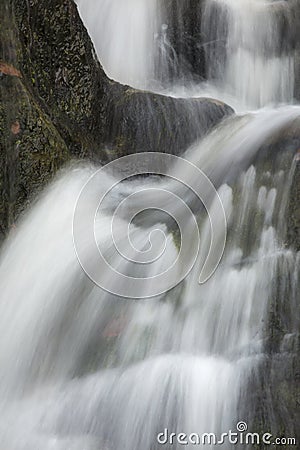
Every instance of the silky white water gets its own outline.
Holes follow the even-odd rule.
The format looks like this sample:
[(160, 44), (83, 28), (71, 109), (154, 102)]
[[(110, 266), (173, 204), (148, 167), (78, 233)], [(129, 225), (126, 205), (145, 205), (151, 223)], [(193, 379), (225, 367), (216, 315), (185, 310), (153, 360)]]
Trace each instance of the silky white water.
[(145, 88), (149, 87), (149, 82), (154, 79), (154, 60), (156, 55), (157, 31), (160, 27), (160, 19), (157, 15), (158, 9), (158, 5), (157, 0), (129, 0), (125, 1), (115, 0), (78, 0), (77, 2), (83, 19), (87, 24), (99, 57), (108, 76), (125, 84), (133, 85), (139, 88)]
[[(18, 227), (3, 251), (0, 268), (1, 292), (0, 391), (2, 424), (1, 443), (5, 448), (20, 449), (82, 449), (105, 448), (134, 450), (156, 448), (156, 434), (166, 428), (173, 432), (224, 433), (237, 422), (240, 392), (247, 375), (260, 359), (262, 327), (276, 269), (279, 263), (283, 266), (295, 256), (285, 247), (276, 231), (279, 211), (285, 208), (286, 175), (280, 170), (272, 180), (269, 173), (257, 173), (253, 166), (243, 172), (243, 164), (251, 149), (254, 155), (263, 140), (274, 131), (274, 112), (263, 113), (243, 121), (239, 118), (231, 118), (231, 137), (226, 124), (188, 152), (187, 157), (195, 161), (207, 153), (207, 169), (216, 183), (228, 174), (228, 166), (234, 154), (239, 153), (236, 170), (240, 195), (237, 204), (232, 189), (225, 183), (219, 189), (231, 231), (224, 258), (215, 275), (203, 286), (198, 285), (200, 258), (184, 284), (160, 298), (136, 301), (122, 300), (104, 292), (87, 279), (77, 261), (72, 240), (72, 223), (74, 204), (83, 185), (94, 169), (89, 167), (71, 168), (57, 180)], [(97, 220), (96, 232), (98, 240), (105, 240), (110, 232), (110, 215), (100, 214)], [(173, 243), (153, 268), (159, 271), (170, 265), (177, 252)], [(130, 194), (130, 180), (128, 185), (119, 188), (108, 202), (107, 211), (123, 196)], [(145, 245), (150, 229), (134, 228), (131, 232)], [(286, 122), (285, 113), (292, 119), (300, 113), (299, 108), (292, 108), (281, 115), (277, 112), (278, 124)], [(208, 242), (209, 224), (204, 213), (201, 233), (204, 246)], [(252, 128), (260, 116), (264, 130), (254, 138)], [(257, 210), (263, 218), (254, 229), (249, 218)], [(125, 235), (127, 224), (120, 221), (119, 239)], [(221, 156), (217, 154), (220, 140), (227, 140)], [(187, 203), (186, 188), (180, 192)], [(242, 247), (247, 245), (246, 235), (250, 241), (250, 250)]]
[[(161, 91), (175, 96), (180, 95), (185, 97), (206, 95), (222, 99), (240, 110), (260, 108), (264, 106), (292, 102), (294, 94), (295, 70), (295, 51), (285, 39), (290, 39), (282, 34), (280, 18), (285, 21), (288, 31), (292, 34), (293, 29), (298, 25), (293, 22), (294, 14), (288, 2), (273, 2), (266, 0), (207, 0), (203, 1), (202, 21), (198, 24), (199, 30), (205, 37), (205, 43), (199, 42), (205, 49), (207, 69), (207, 81), (195, 84), (187, 80), (172, 83), (172, 88), (164, 83), (160, 85), (163, 74), (169, 70), (167, 66), (181, 64), (172, 46), (169, 25), (170, 19), (155, 0), (148, 1), (122, 0), (78, 0), (79, 11), (89, 30), (99, 57), (109, 76), (118, 81), (139, 88)], [(178, 28), (183, 27), (180, 17), (176, 20)], [(183, 0), (178, 8), (188, 4), (188, 0)]]
[(294, 52), (280, 54), (280, 47), (283, 45), (279, 27), (273, 9), (282, 7), (282, 15), (286, 14), (284, 9), (288, 10), (289, 5), (283, 6), (279, 1), (277, 5), (264, 0), (207, 0), (203, 17), (203, 27), (208, 34), (216, 33), (213, 27), (215, 16), (219, 11), (216, 5), (226, 10), (228, 29), (226, 39), (226, 51), (225, 66), (219, 62), (224, 60), (224, 56), (217, 52), (212, 55), (208, 52), (209, 69), (208, 78), (215, 77), (217, 85), (227, 92), (236, 97), (245, 105), (251, 108), (261, 107), (268, 104), (284, 103), (293, 101), (294, 85)]
[[(224, 255), (216, 272), (207, 283), (200, 285), (198, 281), (211, 230), (209, 220), (201, 205), (196, 211), (201, 235), (199, 256), (193, 269), (184, 282), (167, 293), (148, 300), (121, 299), (100, 289), (84, 273), (75, 253), (72, 226), (75, 205), (82, 188), (96, 168), (89, 165), (74, 165), (61, 173), (12, 232), (1, 253), (0, 268), (0, 414), (0, 447), (6, 450), (84, 450), (158, 450), (157, 434), (167, 428), (170, 433), (226, 433), (242, 420), (243, 400), (248, 378), (263, 356), (264, 325), (278, 272), (287, 279), (300, 261), (294, 251), (286, 247), (283, 218), (286, 210), (294, 165), (284, 171), (278, 162), (271, 170), (267, 164), (257, 162), (256, 157), (265, 143), (300, 116), (298, 106), (284, 106), (279, 108), (267, 108), (229, 118), (202, 140), (189, 148), (184, 156), (207, 174), (217, 189), (223, 204), (228, 224), (228, 237)], [(210, 91), (221, 98), (231, 98), (241, 108), (250, 109), (268, 104), (292, 101), (293, 74), (285, 55), (277, 61), (262, 55), (258, 46), (265, 37), (251, 28), (262, 2), (245, 0), (243, 11), (237, 2), (227, 0), (231, 11), (228, 58), (223, 73), (201, 85), (168, 86), (173, 95)], [(156, 2), (124, 0), (78, 1), (81, 14), (91, 33), (101, 61), (111, 77), (138, 87), (150, 87), (155, 81), (154, 64), (158, 34), (164, 22)], [(148, 266), (133, 266), (113, 249), (111, 242), (112, 215), (117, 205), (139, 187), (146, 189), (159, 187), (177, 194), (186, 204), (194, 207), (194, 198), (189, 189), (167, 178), (163, 180), (151, 177), (123, 182), (114, 188), (95, 217), (95, 237), (117, 269), (137, 277), (144, 275), (153, 276), (168, 269), (177, 257), (178, 245), (166, 219), (154, 211), (130, 226), (129, 233), (134, 245), (142, 251), (149, 247), (149, 235), (158, 228), (167, 236), (164, 254)], [(117, 241), (122, 243), (128, 232), (128, 223), (121, 217), (117, 219)], [(82, 241), (86, 239), (86, 219), (83, 212), (79, 230)], [(169, 168), (169, 173), (176, 178), (183, 168), (180, 163)], [(100, 184), (110, 186), (113, 180), (103, 174)], [(94, 257), (87, 240), (86, 253), (92, 262)], [(216, 207), (216, 198), (211, 198), (211, 208)], [(210, 15), (208, 1), (204, 19)], [(269, 34), (271, 25), (260, 32)], [(183, 446), (174, 443), (171, 448), (178, 449)], [(227, 441), (222, 448), (232, 448)], [(198, 182), (191, 177), (191, 185)], [(202, 448), (213, 448), (208, 443)]]

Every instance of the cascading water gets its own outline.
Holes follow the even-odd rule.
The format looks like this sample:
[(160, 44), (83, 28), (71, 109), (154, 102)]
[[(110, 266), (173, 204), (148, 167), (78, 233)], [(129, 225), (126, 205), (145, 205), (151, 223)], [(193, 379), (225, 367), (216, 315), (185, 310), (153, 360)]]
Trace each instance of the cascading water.
[[(0, 436), (1, 448), (8, 450), (63, 449), (152, 450), (183, 447), (177, 443), (162, 445), (157, 442), (157, 433), (215, 433), (219, 436), (235, 428), (243, 408), (243, 391), (252, 372), (260, 364), (264, 349), (264, 325), (278, 275), (283, 274), (296, 289), (297, 277), (291, 276), (299, 267), (299, 256), (285, 244), (286, 231), (282, 218), (286, 211), (296, 163), (291, 152), (281, 157), (275, 156), (269, 166), (261, 153), (263, 147), (279, 129), (283, 131), (300, 116), (300, 107), (286, 106), (276, 109), (266, 109), (229, 118), (201, 141), (194, 144), (184, 155), (186, 159), (202, 169), (218, 190), (228, 222), (228, 238), (224, 256), (217, 270), (207, 283), (200, 285), (198, 281), (211, 231), (209, 218), (201, 206), (197, 210), (189, 188), (169, 179), (163, 180), (155, 177), (131, 179), (116, 185), (95, 217), (95, 237), (120, 271), (137, 278), (142, 274), (149, 278), (168, 269), (176, 259), (178, 252), (176, 233), (164, 217), (156, 212), (139, 218), (130, 228), (130, 238), (141, 252), (149, 247), (148, 237), (158, 228), (167, 236), (163, 256), (142, 268), (112, 251), (111, 224), (114, 211), (120, 201), (129, 200), (138, 187), (146, 191), (157, 187), (174, 193), (195, 210), (200, 229), (200, 254), (193, 269), (181, 284), (155, 298), (144, 300), (122, 299), (100, 289), (86, 275), (77, 261), (72, 235), (72, 223), (75, 205), (82, 188), (96, 169), (88, 165), (71, 167), (56, 180), (17, 227), (3, 249), (0, 265), (1, 298), (0, 303), (0, 407), (1, 415)], [(163, 22), (156, 2), (90, 1), (78, 1), (82, 15), (92, 33), (100, 58), (111, 76), (137, 86), (149, 87), (153, 79), (158, 31)], [(262, 6), (258, 0), (243, 2), (246, 9), (241, 9), (238, 1), (223, 1), (231, 12), (228, 28), (228, 52), (224, 74), (214, 70), (217, 80), (208, 79), (215, 95), (223, 90), (222, 97), (229, 95), (248, 108), (272, 102), (291, 101), (293, 73), (285, 55), (270, 58), (259, 48), (262, 40), (273, 37), (269, 24), (254, 39), (252, 26)], [(86, 247), (87, 258), (92, 262), (94, 257), (86, 239), (86, 219), (83, 211), (79, 223), (79, 234)], [(128, 231), (128, 222), (119, 216), (116, 223), (117, 243), (122, 244)], [(169, 168), (169, 175), (180, 179), (182, 167), (180, 162)], [(212, 1), (207, 1), (203, 18), (209, 28)], [(113, 179), (104, 174), (99, 179), (99, 186), (113, 186)], [(253, 71), (254, 79), (247, 77), (237, 73), (239, 63), (245, 71)], [(205, 92), (208, 83), (191, 87), (194, 91)], [(188, 175), (191, 187), (198, 184), (191, 171)], [(211, 71), (216, 60), (207, 52)], [(218, 207), (214, 197), (210, 205), (212, 209)], [(223, 448), (232, 448), (226, 440)], [(272, 18), (265, 12), (268, 24)], [(206, 442), (202, 448), (213, 448)], [(181, 205), (174, 209), (179, 215)]]
[[(188, 0), (167, 2), (166, 5), (160, 5), (154, 1), (149, 2), (92, 0), (85, 1), (77, 0), (79, 10), (88, 27), (95, 44), (99, 57), (108, 73), (112, 78), (139, 88), (145, 88), (164, 91), (171, 95), (198, 96), (206, 94), (228, 100), (240, 110), (259, 108), (269, 104), (289, 103), (293, 101), (294, 91), (297, 32), (296, 14), (293, 10), (293, 2), (257, 0), (214, 0), (196, 1)], [(187, 15), (192, 8), (194, 19), (194, 31), (191, 37), (184, 28), (185, 24), (182, 15)], [(182, 74), (194, 70), (200, 79), (206, 71), (206, 82), (196, 84)], [(192, 57), (193, 62), (187, 62), (186, 55), (182, 55), (182, 51), (188, 51), (191, 46), (195, 47)], [(178, 82), (171, 82), (169, 76), (170, 72), (179, 76)], [(199, 58), (205, 59), (201, 64)]]
[(160, 20), (157, 14), (158, 8), (157, 0), (131, 0), (127, 1), (111, 0), (79, 0), (77, 1), (82, 17), (87, 23), (97, 51), (105, 70), (109, 76), (125, 84), (133, 85), (138, 88), (148, 88), (152, 79), (154, 81), (154, 63), (156, 52), (156, 39), (158, 38), (157, 31), (160, 27)]
[[(252, 166), (235, 179), (234, 190), (226, 184), (220, 185), (219, 192), (226, 210), (230, 231), (226, 254), (214, 277), (201, 287), (198, 283), (200, 259), (183, 286), (155, 299), (138, 301), (122, 300), (100, 290), (87, 279), (77, 261), (73, 246), (71, 230), (74, 205), (81, 188), (92, 172), (92, 168), (76, 168), (60, 178), (44, 195), (7, 245), (1, 260), (1, 372), (1, 388), (2, 446), (15, 449), (78, 448), (106, 448), (135, 450), (157, 448), (156, 435), (165, 428), (178, 433), (226, 432), (237, 421), (240, 390), (251, 369), (257, 364), (262, 347), (262, 322), (271, 292), (274, 275), (278, 264), (284, 266), (293, 255), (291, 251), (284, 248), (278, 220), (287, 202), (285, 173), (279, 170), (273, 176)], [(266, 137), (271, 136), (275, 126), (287, 122), (287, 117), (273, 112), (263, 121), (263, 133), (253, 138), (252, 127), (260, 121), (255, 117), (245, 123), (238, 118), (231, 121), (231, 137), (227, 124), (189, 151), (187, 157), (195, 162), (199, 157), (206, 161), (206, 169), (216, 184), (227, 177), (233, 154), (241, 153), (236, 173), (243, 168), (245, 156), (253, 157)], [(110, 233), (110, 215), (100, 215), (97, 224), (98, 239), (105, 241)], [(130, 181), (108, 201), (109, 208), (132, 189)], [(144, 244), (151, 229), (136, 227), (132, 233)], [(162, 263), (168, 267), (176, 254), (175, 244), (169, 246)], [(206, 244), (209, 231), (208, 220), (203, 218), (202, 239)], [(126, 234), (127, 222), (119, 223), (119, 238)], [(300, 112), (296, 107), (288, 120), (293, 120)], [(44, 218), (51, 210), (51, 219), (46, 224)], [(220, 156), (220, 140), (225, 143)], [(256, 225), (254, 229), (250, 218), (255, 217)], [(186, 190), (176, 192), (185, 198)], [(164, 269), (158, 261), (157, 271)]]
[[(252, 108), (259, 107), (272, 103), (292, 102), (294, 91), (294, 74), (295, 54), (292, 49), (285, 48), (284, 41), (280, 28), (280, 21), (276, 14), (276, 9), (282, 9), (282, 17), (290, 5), (283, 6), (281, 2), (273, 3), (263, 0), (207, 0), (203, 16), (203, 29), (209, 40), (217, 44), (207, 46), (208, 78), (214, 77), (224, 90), (237, 96), (244, 105), (248, 105)], [(217, 31), (221, 28), (221, 33)]]

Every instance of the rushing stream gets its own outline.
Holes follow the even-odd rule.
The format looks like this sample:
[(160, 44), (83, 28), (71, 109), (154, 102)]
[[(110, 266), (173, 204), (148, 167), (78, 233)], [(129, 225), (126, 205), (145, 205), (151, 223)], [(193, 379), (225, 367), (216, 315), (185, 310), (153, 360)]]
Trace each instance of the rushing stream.
[[(206, 0), (198, 26), (211, 44), (205, 46), (208, 80), (198, 81), (186, 73), (176, 79), (162, 82), (169, 64), (180, 64), (168, 34), (168, 18), (156, 0), (77, 0), (81, 15), (91, 35), (100, 59), (110, 77), (137, 87), (185, 97), (210, 96), (226, 101), (238, 110), (238, 114), (227, 119), (204, 138), (185, 151), (184, 157), (204, 172), (216, 187), (226, 215), (228, 231), (224, 255), (214, 275), (205, 284), (198, 284), (203, 258), (211, 234), (209, 217), (201, 206), (196, 211), (201, 237), (199, 255), (193, 268), (184, 281), (167, 292), (149, 299), (120, 298), (99, 288), (84, 273), (75, 253), (72, 231), (75, 204), (83, 187), (97, 168), (88, 164), (68, 167), (40, 197), (11, 234), (3, 249), (0, 264), (1, 295), (0, 300), (0, 447), (4, 450), (93, 450), (153, 450), (185, 447), (177, 443), (162, 445), (157, 442), (157, 435), (167, 429), (169, 433), (215, 433), (218, 437), (246, 418), (241, 416), (248, 379), (264, 357), (264, 325), (267, 321), (268, 307), (280, 277), (289, 279), (291, 291), (296, 289), (299, 256), (286, 245), (285, 217), (296, 161), (292, 152), (274, 156), (272, 165), (267, 156), (259, 156), (265, 143), (270, 142), (279, 130), (285, 131), (300, 115), (300, 107), (293, 104), (294, 86), (294, 50), (284, 46), (278, 37), (277, 15), (266, 0)], [(141, 252), (147, 250), (149, 234), (158, 229), (166, 236), (166, 247), (161, 257), (142, 268), (111, 249), (117, 241), (121, 246), (129, 232), (126, 217), (119, 216), (115, 225), (116, 242), (111, 242), (111, 223), (115, 208), (137, 190), (159, 188), (174, 193), (193, 209), (195, 200), (188, 188), (173, 180), (182, 177), (180, 161), (167, 169), (171, 178), (145, 177), (124, 181), (113, 188), (95, 218), (95, 237), (117, 269), (133, 277), (150, 278), (169, 269), (179, 253), (176, 234), (166, 219), (155, 211), (138, 219), (129, 229), (131, 240)], [(86, 218), (84, 210), (79, 217), (79, 236), (85, 242)], [(99, 184), (112, 186), (114, 180), (104, 173), (99, 179)], [(225, 442), (221, 448), (254, 448), (245, 444), (238, 446)], [(88, 260), (93, 261), (93, 253), (87, 241), (85, 250)], [(198, 181), (188, 171), (189, 185), (194, 186)], [(216, 198), (211, 198), (210, 208), (216, 207)], [(201, 448), (214, 447), (206, 442)], [(143, 288), (136, 296), (143, 298)], [(192, 443), (185, 448), (196, 448)], [(121, 283), (117, 277), (113, 284)]]

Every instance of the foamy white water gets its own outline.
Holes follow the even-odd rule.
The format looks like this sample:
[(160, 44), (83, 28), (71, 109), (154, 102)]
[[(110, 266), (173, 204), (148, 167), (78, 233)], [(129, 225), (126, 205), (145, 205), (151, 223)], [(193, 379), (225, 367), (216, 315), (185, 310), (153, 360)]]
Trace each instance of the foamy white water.
[[(195, 96), (207, 95), (220, 98), (241, 110), (292, 102), (294, 97), (295, 69), (295, 51), (289, 47), (290, 43), (283, 41), (280, 20), (281, 16), (290, 27), (295, 26), (289, 2), (271, 2), (263, 0), (205, 0), (203, 9), (202, 22), (198, 25), (208, 44), (199, 41), (198, 46), (204, 45), (206, 57), (207, 83), (202, 83), (183, 85), (179, 80), (179, 86), (168, 87), (164, 82), (164, 91), (170, 95)], [(174, 71), (180, 71), (178, 56), (172, 47), (169, 26), (170, 19), (156, 1), (116, 0), (77, 0), (80, 12), (92, 37), (99, 57), (109, 76), (121, 82), (138, 88), (162, 90), (160, 83), (164, 73), (169, 71), (167, 65), (175, 65)], [(177, 22), (178, 28), (184, 26), (178, 17)], [(177, 14), (180, 9), (178, 5)]]
[[(279, 211), (284, 210), (287, 196), (282, 195), (287, 188), (284, 173), (279, 171), (273, 178), (251, 167), (245, 172), (242, 163), (251, 147), (256, 153), (261, 142), (274, 128), (274, 113), (262, 113), (263, 133), (255, 139), (252, 128), (256, 117), (243, 121), (232, 118), (232, 127), (236, 127), (229, 138), (226, 126), (211, 135), (199, 146), (190, 150), (187, 156), (195, 162), (201, 154), (210, 153), (211, 168), (220, 167), (215, 179), (220, 185), (219, 190), (231, 230), (225, 256), (214, 277), (201, 287), (198, 282), (202, 256), (183, 285), (160, 298), (137, 302), (119, 299), (99, 289), (83, 273), (75, 256), (71, 231), (74, 206), (81, 188), (94, 168), (73, 168), (54, 183), (20, 225), (2, 255), (0, 270), (1, 287), (0, 396), (3, 428), (0, 434), (2, 444), (11, 449), (71, 448), (99, 448), (135, 450), (157, 448), (156, 435), (166, 427), (172, 431), (221, 433), (233, 426), (238, 419), (239, 397), (247, 376), (259, 361), (262, 348), (262, 324), (272, 291), (274, 276), (279, 265), (284, 268), (296, 255), (284, 248), (281, 235), (276, 231)], [(130, 193), (130, 183), (118, 190), (108, 203), (105, 214), (100, 213), (96, 230), (98, 239), (105, 241), (110, 233), (109, 210), (121, 197)], [(228, 162), (242, 151), (235, 177), (240, 196), (237, 202), (230, 186), (221, 182), (228, 172)], [(156, 266), (156, 271), (170, 265), (177, 252), (174, 243)], [(202, 245), (207, 245), (210, 227), (206, 214), (200, 213)], [(132, 228), (131, 234), (146, 243), (150, 229)], [(223, 159), (215, 152), (220, 139), (227, 135), (228, 143), (222, 148)], [(250, 218), (256, 210), (263, 219), (253, 229)], [(175, 192), (189, 202), (185, 187)], [(127, 224), (120, 221), (120, 236), (125, 235)], [(286, 123), (286, 112), (280, 116), (277, 125)], [(293, 107), (289, 112), (293, 119), (298, 112)], [(127, 268), (125, 260), (120, 267)], [(111, 183), (106, 178), (101, 183)]]
[(157, 46), (158, 31), (161, 27), (157, 0), (129, 0), (125, 1), (115, 0), (78, 0), (77, 2), (82, 18), (86, 23), (99, 57), (108, 76), (123, 83), (139, 88), (149, 88), (150, 82), (154, 80), (154, 64)]
[[(285, 230), (281, 218), (286, 211), (293, 168), (283, 171), (279, 163), (272, 170), (255, 159), (261, 148), (278, 130), (287, 126), (300, 116), (299, 107), (286, 106), (279, 108), (269, 108), (229, 118), (200, 142), (196, 142), (185, 154), (186, 158), (205, 172), (215, 184), (224, 207), (228, 223), (228, 239), (223, 259), (214, 276), (205, 285), (198, 285), (199, 275), (210, 238), (211, 228), (205, 211), (194, 204), (195, 198), (187, 188), (169, 180), (141, 179), (120, 184), (106, 200), (105, 208), (97, 213), (95, 224), (95, 238), (104, 247), (117, 269), (125, 273), (129, 270), (129, 262), (116, 252), (111, 241), (111, 221), (114, 208), (140, 185), (146, 188), (160, 186), (173, 192), (196, 211), (201, 233), (201, 250), (193, 270), (182, 284), (160, 297), (143, 301), (121, 299), (98, 288), (86, 276), (77, 260), (72, 237), (72, 223), (75, 204), (81, 189), (96, 168), (88, 165), (67, 168), (44, 193), (13, 232), (2, 251), (0, 263), (0, 414), (0, 447), (6, 450), (95, 450), (158, 450), (157, 434), (167, 428), (172, 432), (197, 433), (226, 432), (239, 421), (243, 394), (250, 375), (263, 357), (263, 327), (278, 277), (283, 277), (296, 287), (297, 279), (291, 275), (299, 267), (299, 257), (285, 245)], [(242, 109), (251, 109), (271, 103), (292, 101), (293, 74), (291, 56), (272, 57), (267, 52), (275, 49), (273, 24), (263, 1), (219, 1), (230, 11), (226, 64), (219, 73), (220, 62), (208, 57), (215, 76), (206, 83), (167, 88), (174, 95), (207, 92), (231, 100)], [(155, 82), (155, 61), (157, 38), (162, 22), (156, 1), (78, 0), (81, 14), (91, 33), (101, 61), (111, 77), (138, 87), (148, 87)], [(149, 234), (159, 227), (167, 236), (166, 252), (151, 266), (130, 268), (132, 276), (152, 275), (171, 266), (178, 255), (178, 244), (162, 216), (153, 212), (130, 227), (130, 238), (143, 251), (149, 244)], [(116, 227), (120, 242), (128, 233), (128, 223), (119, 217)], [(210, 24), (212, 0), (207, 0), (204, 21)], [(83, 242), (86, 238), (85, 218), (83, 212), (80, 230)], [(180, 164), (170, 168), (170, 174), (175, 177), (183, 170)], [(113, 181), (105, 176), (100, 179), (101, 186), (110, 186)], [(261, 42), (267, 42), (268, 51), (262, 53)], [(211, 198), (212, 208), (217, 207), (216, 199)]]
[[(281, 53), (281, 48), (283, 44), (277, 19), (271, 7), (271, 2), (263, 0), (206, 0), (203, 21), (203, 27), (209, 35), (213, 38), (216, 32), (211, 25), (216, 24), (222, 27), (222, 17), (226, 22), (227, 29), (225, 46), (226, 50), (225, 67), (219, 60), (224, 61), (224, 55), (219, 53), (211, 55), (208, 47), (209, 75), (214, 74), (217, 83), (226, 91), (237, 97), (246, 107), (256, 108), (269, 104), (288, 103), (293, 100), (294, 88), (294, 52)], [(288, 11), (289, 5), (278, 5), (283, 9), (282, 14), (284, 14), (284, 8)], [(219, 14), (221, 10), (225, 11), (219, 20), (215, 16)]]

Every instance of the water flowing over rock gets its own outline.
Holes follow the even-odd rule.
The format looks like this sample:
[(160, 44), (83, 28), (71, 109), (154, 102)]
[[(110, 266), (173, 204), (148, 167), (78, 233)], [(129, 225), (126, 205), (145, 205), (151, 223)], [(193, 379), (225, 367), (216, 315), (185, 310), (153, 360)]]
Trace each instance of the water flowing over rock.
[[(299, 97), (299, 1), (228, 0), (167, 0), (163, 2), (138, 0), (59, 0), (10, 0), (1, 11), (1, 70), (0, 126), (2, 134), (0, 222), (4, 232), (11, 230), (0, 254), (0, 448), (11, 450), (159, 450), (158, 434), (175, 433), (174, 442), (164, 446), (180, 450), (179, 433), (190, 436), (241, 431), (236, 424), (247, 426), (250, 433), (271, 433), (273, 437), (300, 439), (299, 379), (300, 181), (300, 107), (296, 102)], [(208, 256), (221, 248), (221, 260), (213, 275), (199, 284)], [(168, 159), (164, 167), (151, 165), (159, 151), (184, 157)], [(152, 298), (150, 294), (159, 284), (160, 276), (172, 286)], [(141, 159), (120, 159), (117, 167), (110, 162), (129, 154), (144, 152)], [(264, 444), (239, 443), (233, 447), (241, 449), (265, 448)], [(197, 256), (186, 274), (183, 254)], [(234, 446), (225, 441), (225, 450)], [(214, 447), (206, 441), (202, 448)]]
[[(1, 10), (2, 27), (1, 72), (1, 103), (3, 155), (7, 152), (9, 156), (1, 162), (4, 183), (2, 187), (1, 204), (1, 227), (2, 233), (12, 225), (29, 200), (70, 157), (89, 157), (103, 162), (123, 154), (138, 151), (158, 150), (158, 146), (174, 153), (180, 152), (196, 139), (203, 135), (225, 116), (234, 112), (227, 105), (209, 100), (177, 100), (163, 96), (134, 90), (114, 82), (107, 77), (98, 61), (89, 37), (79, 17), (76, 6), (71, 0), (57, 1), (35, 1), (25, 2), (16, 0), (7, 2)], [(20, 133), (12, 133), (11, 128), (17, 119), (20, 124)], [(181, 127), (180, 139), (175, 127)], [(12, 109), (6, 105), (12, 100)]]

